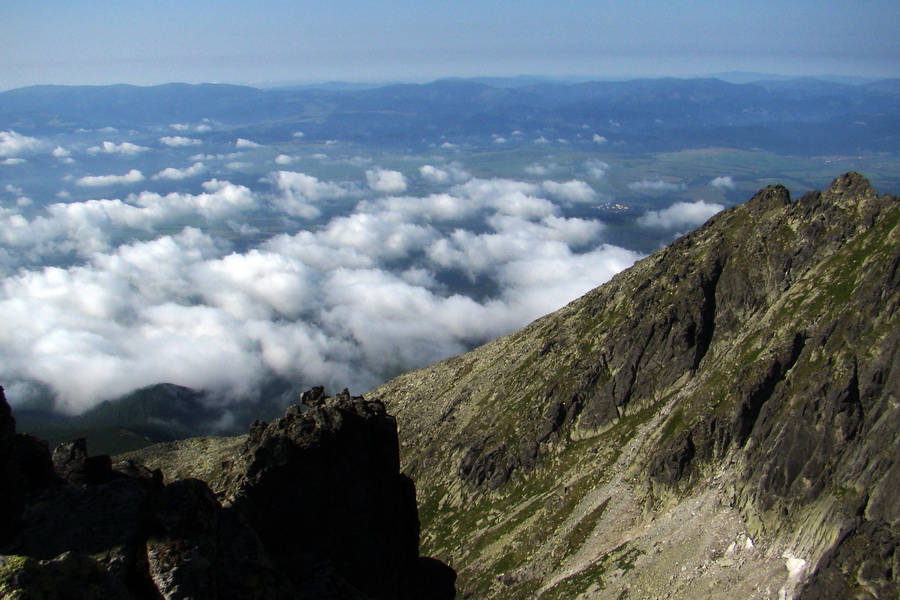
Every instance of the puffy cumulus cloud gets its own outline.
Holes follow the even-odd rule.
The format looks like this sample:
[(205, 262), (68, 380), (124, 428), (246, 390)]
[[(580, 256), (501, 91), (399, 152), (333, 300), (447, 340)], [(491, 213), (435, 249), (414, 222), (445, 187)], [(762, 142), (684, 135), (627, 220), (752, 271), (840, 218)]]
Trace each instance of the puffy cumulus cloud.
[(206, 303), (224, 310), (234, 317), (240, 319), (298, 318), (312, 306), (318, 273), (304, 263), (282, 255), (253, 249), (244, 254), (233, 253), (218, 259), (209, 261), (193, 269), (192, 278), (196, 288)]
[(412, 253), (423, 249), (438, 236), (432, 227), (406, 222), (402, 215), (395, 213), (372, 214), (357, 213), (352, 215), (333, 219), (322, 233), (321, 239), (333, 248), (350, 248), (380, 264), (406, 258)]
[(174, 130), (182, 132), (194, 132), (201, 133), (208, 132), (212, 130), (211, 126), (207, 124), (200, 124), (196, 125), (186, 124), (171, 124), (170, 127)]
[[(255, 356), (253, 338), (232, 333), (241, 330), (242, 322), (214, 306), (179, 302), (174, 296), (154, 303), (140, 294), (142, 281), (91, 266), (67, 269), (49, 268), (36, 272), (26, 272), (4, 281), (0, 305), (0, 315), (11, 323), (15, 321), (19, 335), (0, 334), (5, 345), (3, 372), (4, 378), (29, 379), (45, 382), (57, 392), (61, 410), (78, 413), (103, 399), (120, 395), (140, 386), (162, 381), (173, 381), (230, 394), (250, 393), (253, 385), (258, 384), (261, 367)], [(152, 272), (143, 274), (156, 279)]]
[(262, 147), (262, 145), (253, 141), (242, 138), (238, 138), (235, 143), (235, 147), (239, 149), (253, 149)]
[(480, 234), (461, 229), (454, 230), (449, 236), (440, 238), (428, 248), (428, 258), (441, 268), (461, 271), (472, 280), (483, 275), (499, 276), (507, 264), (524, 260), (536, 260), (552, 257), (557, 258), (571, 256), (573, 247), (584, 246), (595, 240), (603, 228), (599, 222), (549, 216), (538, 222), (529, 221), (520, 217), (507, 215), (496, 215), (487, 220), (494, 232)]
[(589, 177), (592, 179), (601, 179), (605, 177), (610, 168), (609, 164), (602, 161), (587, 161), (585, 164), (585, 168)]
[(410, 219), (432, 222), (448, 222), (459, 221), (476, 216), (482, 209), (483, 205), (468, 198), (448, 193), (427, 195), (423, 197), (401, 196), (390, 196), (381, 198), (374, 202), (366, 202), (360, 203), (359, 208), (364, 212), (384, 212), (400, 214)]
[(589, 203), (597, 200), (597, 194), (590, 185), (583, 181), (577, 180), (573, 180), (565, 182), (544, 181), (541, 188), (550, 196), (568, 203)]
[(22, 158), (7, 158), (0, 161), (0, 164), (11, 166), (19, 165), (23, 164), (27, 162), (27, 160)]
[(634, 192), (643, 193), (662, 193), (683, 191), (685, 188), (684, 184), (674, 183), (659, 179), (657, 180), (642, 180), (628, 184), (628, 188)]
[(501, 214), (516, 216), (528, 219), (540, 219), (545, 217), (558, 215), (561, 209), (545, 198), (541, 197), (542, 189), (540, 185), (506, 179), (473, 179), (465, 183), (451, 188), (452, 194), (466, 198), (470, 201)]
[(201, 140), (195, 138), (191, 138), (183, 136), (166, 136), (159, 139), (160, 143), (166, 146), (173, 147), (183, 147), (198, 146), (202, 144)]
[(197, 162), (191, 166), (181, 169), (170, 167), (165, 169), (154, 175), (154, 179), (182, 180), (185, 179), (203, 174), (206, 170), (205, 165), (201, 162)]
[(281, 154), (276, 157), (274, 161), (276, 164), (284, 166), (289, 165), (295, 160), (292, 156)]
[(323, 327), (337, 337), (355, 341), (356, 361), (371, 380), (380, 381), (387, 374), (405, 370), (410, 364), (427, 364), (462, 352), (472, 345), (497, 336), (514, 327), (512, 313), (499, 301), (478, 302), (460, 295), (440, 296), (421, 286), (410, 284), (401, 276), (378, 269), (338, 270), (331, 273), (323, 286), (324, 296)]
[(322, 213), (315, 205), (325, 200), (341, 198), (348, 195), (349, 191), (338, 183), (320, 181), (318, 178), (303, 173), (287, 171), (280, 171), (270, 176), (269, 180), (277, 186), (281, 193), (272, 202), (273, 206), (291, 216), (312, 219), (317, 217)]
[(548, 175), (555, 171), (560, 167), (556, 164), (550, 164), (544, 165), (539, 163), (535, 163), (524, 168), (525, 173), (530, 175), (543, 177)]
[(609, 245), (602, 245), (589, 252), (580, 254), (563, 253), (513, 261), (504, 266), (500, 274), (500, 280), (504, 289), (516, 295), (510, 300), (516, 303), (517, 311), (526, 323), (561, 307), (607, 281), (614, 275), (640, 259), (642, 255), (626, 249)]
[(16, 248), (19, 255), (18, 263), (7, 261), (8, 267), (47, 260), (72, 253), (88, 258), (97, 253), (110, 251), (112, 243), (131, 237), (132, 230), (152, 232), (157, 225), (174, 224), (188, 216), (196, 215), (209, 219), (225, 220), (255, 206), (256, 200), (248, 188), (221, 181), (213, 180), (204, 184), (205, 192), (197, 195), (172, 193), (164, 196), (150, 192), (143, 192), (124, 201), (117, 199), (90, 200), (83, 202), (54, 203), (46, 207), (44, 214), (28, 219), (17, 213), (0, 214), (0, 241), (12, 248)]
[(84, 176), (76, 181), (77, 185), (85, 187), (102, 187), (115, 185), (130, 184), (142, 181), (146, 178), (139, 170), (133, 169), (126, 174), (118, 175)]
[(600, 144), (606, 144), (608, 141), (608, 139), (602, 135), (594, 134), (592, 139), (595, 143)]
[[(82, 260), (73, 266), (34, 268), (30, 262), (5, 270), (0, 289), (0, 371), (0, 380), (15, 386), (38, 380), (57, 392), (61, 409), (75, 412), (143, 385), (166, 381), (211, 391), (227, 401), (251, 397), (272, 374), (287, 377), (298, 386), (321, 384), (364, 391), (398, 373), (453, 355), (524, 325), (596, 286), (640, 257), (636, 253), (602, 244), (603, 224), (593, 219), (565, 218), (559, 204), (590, 196), (584, 182), (530, 183), (504, 179), (439, 179), (452, 187), (426, 196), (377, 195), (350, 184), (324, 181), (303, 173), (280, 171), (266, 177), (274, 192), (256, 197), (250, 189), (224, 181), (208, 181), (200, 195), (142, 193), (119, 200), (60, 203), (29, 220), (12, 209), (0, 209), (0, 248), (11, 248), (0, 264), (27, 252), (43, 253), (55, 244), (60, 252), (76, 253)], [(363, 201), (334, 203), (340, 213), (306, 230), (276, 236), (241, 251), (195, 228), (136, 242), (134, 232), (183, 223), (185, 215), (224, 220), (258, 208), (262, 200), (287, 216), (321, 215), (317, 205), (335, 199), (362, 197)], [(469, 297), (454, 285), (461, 275), (488, 280), (491, 297)]]
[(31, 154), (39, 152), (45, 149), (45, 144), (37, 138), (30, 137), (19, 134), (12, 130), (7, 131), (0, 131), (0, 157), (14, 157), (24, 154)]
[(735, 189), (735, 184), (733, 178), (730, 176), (720, 176), (715, 178), (710, 181), (710, 186), (720, 189)]
[(419, 168), (420, 174), (423, 179), (430, 183), (437, 184), (446, 184), (451, 181), (449, 172), (445, 170), (437, 168), (431, 165), (425, 165)]
[(458, 163), (453, 162), (441, 168), (430, 165), (425, 165), (420, 167), (419, 171), (422, 178), (429, 183), (443, 185), (441, 184), (462, 183), (470, 178), (470, 174), (464, 170), (462, 166)]
[(724, 205), (700, 201), (692, 203), (684, 202), (678, 202), (665, 209), (658, 211), (650, 211), (638, 218), (638, 224), (645, 227), (663, 228), (670, 229), (693, 228), (702, 224), (714, 215), (724, 209)]
[(142, 152), (149, 151), (150, 148), (138, 145), (128, 142), (123, 142), (118, 144), (108, 141), (104, 141), (101, 146), (96, 146), (88, 148), (87, 152), (94, 154), (100, 153), (111, 154), (119, 154), (127, 156), (134, 156)]
[(71, 153), (70, 151), (66, 149), (61, 146), (57, 146), (54, 150), (51, 151), (51, 155), (57, 158), (64, 159), (70, 157)]
[(407, 181), (405, 176), (401, 172), (385, 169), (374, 169), (366, 171), (366, 177), (369, 188), (378, 192), (389, 194), (394, 194), (403, 193), (407, 188)]
[(174, 193), (163, 196), (153, 192), (143, 192), (132, 200), (135, 204), (158, 216), (159, 221), (169, 220), (176, 217), (194, 213), (208, 219), (224, 219), (234, 215), (241, 211), (254, 208), (257, 201), (249, 188), (226, 181), (214, 179), (203, 183), (204, 193), (195, 195)]

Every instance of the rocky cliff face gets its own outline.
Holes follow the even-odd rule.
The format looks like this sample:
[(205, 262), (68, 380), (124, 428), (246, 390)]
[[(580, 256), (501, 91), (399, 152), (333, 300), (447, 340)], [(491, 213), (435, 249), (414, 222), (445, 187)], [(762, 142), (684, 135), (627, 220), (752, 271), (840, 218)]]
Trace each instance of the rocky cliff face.
[(83, 440), (60, 446), (53, 453), (30, 438), (18, 436), (5, 397), (0, 400), (0, 500), (3, 528), (0, 544), (0, 594), (3, 598), (206, 599), (453, 599), (455, 574), (444, 563), (418, 555), (419, 531), (414, 484), (400, 473), (396, 426), (381, 404), (345, 394), (330, 399), (319, 388), (301, 396), (308, 410), (296, 406), (270, 424), (256, 422), (248, 436), (230, 447), (233, 453), (217, 457), (218, 467), (210, 483), (189, 477), (164, 485), (162, 472), (129, 460), (113, 464), (109, 457), (89, 457)]
[(785, 187), (771, 186), (563, 309), (475, 351), (400, 377), (371, 392), (398, 416), (405, 468), (425, 491), (421, 500), (426, 550), (457, 568), (464, 595), (481, 598), (773, 598), (886, 598), (900, 595), (900, 326), (900, 203), (896, 197), (878, 196), (863, 177), (850, 172), (823, 192), (811, 192), (792, 202)]

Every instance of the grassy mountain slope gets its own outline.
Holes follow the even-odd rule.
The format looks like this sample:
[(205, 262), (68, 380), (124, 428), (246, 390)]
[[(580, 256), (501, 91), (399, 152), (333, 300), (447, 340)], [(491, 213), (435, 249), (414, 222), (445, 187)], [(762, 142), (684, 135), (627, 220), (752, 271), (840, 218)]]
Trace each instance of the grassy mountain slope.
[(792, 203), (785, 187), (771, 186), (561, 310), (475, 351), (399, 377), (370, 393), (398, 417), (406, 471), (417, 481), (426, 552), (448, 562), (460, 573), (459, 588), (476, 598), (777, 597), (780, 592), (808, 597), (886, 597), (897, 592), (900, 503), (900, 403), (900, 330), (896, 322), (900, 296), (900, 203), (896, 197), (878, 196), (863, 177), (852, 173), (837, 179), (826, 192), (812, 192)]

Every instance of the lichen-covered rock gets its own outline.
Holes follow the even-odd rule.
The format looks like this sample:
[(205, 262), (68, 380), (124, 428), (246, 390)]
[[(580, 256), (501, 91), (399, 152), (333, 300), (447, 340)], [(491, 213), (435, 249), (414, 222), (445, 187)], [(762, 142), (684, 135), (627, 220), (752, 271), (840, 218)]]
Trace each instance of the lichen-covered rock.
[(19, 556), (0, 556), (0, 596), (5, 600), (131, 600), (133, 597), (124, 584), (95, 559), (72, 552), (67, 552), (51, 560), (41, 561), (29, 557)]

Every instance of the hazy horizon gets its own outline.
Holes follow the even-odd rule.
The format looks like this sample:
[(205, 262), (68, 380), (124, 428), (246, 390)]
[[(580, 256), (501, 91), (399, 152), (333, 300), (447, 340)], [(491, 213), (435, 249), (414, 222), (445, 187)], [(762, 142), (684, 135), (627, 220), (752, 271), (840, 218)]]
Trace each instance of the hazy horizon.
[(515, 77), (523, 74), (586, 79), (705, 76), (735, 71), (771, 73), (787, 76), (847, 76), (879, 79), (897, 77), (900, 46), (894, 31), (900, 12), (896, 3), (877, 0), (863, 4), (840, 0), (790, 3), (767, 1), (738, 6), (695, 0), (676, 7), (658, 0), (645, 0), (624, 5), (571, 2), (563, 9), (544, 0), (515, 4), (507, 2), (466, 2), (428, 7), (403, 1), (384, 6), (352, 1), (291, 3), (278, 0), (227, 3), (213, 10), (195, 0), (124, 3), (103, 0), (74, 4), (53, 0), (39, 4), (5, 5), (1, 10), (0, 90), (43, 84), (77, 85), (191, 83), (232, 83), (265, 87), (285, 83), (429, 81), (450, 77)]

